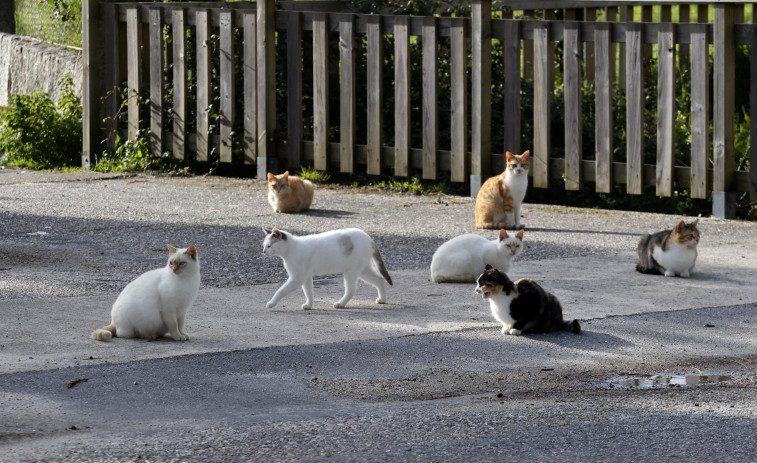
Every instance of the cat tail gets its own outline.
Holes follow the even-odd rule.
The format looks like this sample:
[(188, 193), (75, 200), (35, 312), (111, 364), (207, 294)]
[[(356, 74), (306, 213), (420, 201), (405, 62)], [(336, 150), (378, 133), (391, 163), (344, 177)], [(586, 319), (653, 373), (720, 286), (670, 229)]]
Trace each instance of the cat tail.
[(103, 327), (92, 332), (91, 336), (93, 340), (104, 341), (109, 341), (112, 337), (116, 335), (116, 328), (115, 324), (111, 323), (110, 325)]
[(641, 273), (644, 274), (648, 274), (661, 275), (664, 273), (659, 270), (655, 268), (645, 267), (640, 264), (636, 264), (636, 270)]
[(377, 247), (373, 242), (373, 254), (372, 258), (378, 269), (381, 274), (387, 282), (391, 285), (393, 285), (392, 279), (389, 274), (381, 257)]
[(578, 335), (581, 331), (581, 327), (579, 321), (574, 319), (575, 320), (569, 321), (564, 321), (563, 324), (562, 328), (563, 330), (572, 332)]

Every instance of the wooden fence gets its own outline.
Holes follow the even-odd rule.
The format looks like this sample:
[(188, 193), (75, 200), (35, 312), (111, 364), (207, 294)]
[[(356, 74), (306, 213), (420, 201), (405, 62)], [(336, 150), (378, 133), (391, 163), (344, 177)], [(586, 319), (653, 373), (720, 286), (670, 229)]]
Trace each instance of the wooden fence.
[[(757, 200), (757, 170), (737, 166), (734, 145), (735, 87), (748, 76), (736, 74), (735, 49), (757, 41), (757, 25), (744, 24), (744, 5), (721, 3), (677, 6), (677, 22), (672, 22), (671, 5), (648, 2), (635, 9), (632, 2), (562, 2), (509, 2), (515, 9), (539, 6), (545, 10), (524, 10), (517, 20), (506, 12), (491, 12), (491, 0), (473, 0), (470, 17), (418, 17), (312, 11), (341, 4), (263, 0), (256, 3), (139, 3), (84, 0), (84, 168), (94, 162), (105, 138), (112, 147), (117, 132), (131, 139), (148, 130), (153, 153), (168, 151), (178, 158), (257, 164), (258, 176), (308, 164), (319, 170), (401, 176), (419, 175), (428, 180), (448, 175), (453, 182), (469, 182), (474, 196), (484, 179), (502, 170), (504, 151), (532, 150), (533, 187), (577, 190), (590, 181), (597, 192), (609, 192), (624, 184), (627, 194), (638, 194), (651, 185), (658, 196), (671, 196), (677, 188), (685, 188), (693, 198), (712, 198), (714, 216), (733, 217), (736, 195), (748, 191)], [(688, 153), (676, 152), (676, 94), (686, 84), (690, 102)], [(586, 88), (593, 89), (594, 147), (583, 146)], [(644, 139), (644, 120), (656, 116), (656, 141)], [(747, 87), (752, 108), (757, 106), (756, 78)], [(645, 94), (644, 79), (656, 79), (656, 95)], [(553, 127), (553, 107), (562, 108), (562, 127)], [(561, 61), (562, 83), (555, 86), (554, 60)], [(625, 108), (615, 107), (615, 93), (625, 92)], [(618, 136), (616, 118), (625, 118), (624, 136)], [(502, 63), (492, 63), (493, 47), (501, 51)], [(651, 22), (654, 3), (661, 22)], [(642, 13), (642, 22), (634, 21), (634, 11)], [(757, 72), (757, 60), (751, 60), (751, 73)], [(532, 146), (521, 146), (524, 133)], [(125, 118), (112, 117), (125, 108)], [(656, 57), (656, 74), (649, 64)]]

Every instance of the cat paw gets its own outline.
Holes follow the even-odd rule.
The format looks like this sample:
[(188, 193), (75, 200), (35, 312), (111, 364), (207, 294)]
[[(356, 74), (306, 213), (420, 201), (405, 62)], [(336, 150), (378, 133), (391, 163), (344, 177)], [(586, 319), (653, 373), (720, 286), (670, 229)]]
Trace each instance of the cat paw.
[(333, 308), (342, 308), (345, 306), (339, 302), (335, 302), (333, 305)]
[(386, 303), (386, 299), (381, 297), (379, 297), (376, 299), (376, 303), (379, 304), (384, 304)]
[(311, 306), (313, 305), (306, 303), (301, 306), (301, 309), (305, 310), (309, 310), (313, 307)]
[(666, 270), (664, 274), (665, 277), (675, 277), (675, 272), (674, 272), (670, 270)]
[(275, 305), (276, 304), (272, 301), (268, 301), (266, 305), (266, 308), (270, 309), (274, 307)]
[(683, 271), (685, 272), (681, 272), (679, 276), (683, 278), (689, 278), (690, 276), (690, 272), (688, 271)]
[(507, 334), (512, 335), (518, 336), (522, 335), (522, 331), (517, 329), (514, 329), (514, 328), (507, 331)]
[[(179, 334), (173, 338), (176, 340), (177, 341), (188, 341), (189, 339), (189, 337), (185, 335), (181, 334)], [(171, 336), (173, 337), (173, 335)]]

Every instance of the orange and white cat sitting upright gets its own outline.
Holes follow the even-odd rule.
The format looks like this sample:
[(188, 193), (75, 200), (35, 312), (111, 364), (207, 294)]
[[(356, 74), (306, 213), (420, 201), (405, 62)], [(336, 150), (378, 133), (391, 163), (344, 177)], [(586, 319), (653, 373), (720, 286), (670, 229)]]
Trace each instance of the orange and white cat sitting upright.
[(521, 155), (515, 155), (508, 151), (506, 155), (506, 170), (499, 175), (487, 179), (478, 192), (475, 205), (475, 215), (476, 229), (519, 229), (523, 228), (520, 222), (521, 214), (521, 207), (528, 185), (528, 172), (530, 165), (530, 151), (526, 151)]
[(290, 175), (288, 171), (279, 175), (275, 175), (269, 172), (267, 175), (268, 183), (268, 201), (275, 212), (295, 212), (309, 209), (312, 202), (315, 187), (310, 181), (296, 176)]

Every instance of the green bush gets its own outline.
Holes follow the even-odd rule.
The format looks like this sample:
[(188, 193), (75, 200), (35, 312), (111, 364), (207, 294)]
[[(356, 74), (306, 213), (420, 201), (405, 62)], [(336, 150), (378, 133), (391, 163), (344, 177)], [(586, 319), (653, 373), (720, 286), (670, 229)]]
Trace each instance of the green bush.
[(80, 165), (82, 148), (82, 105), (74, 90), (72, 78), (68, 75), (64, 79), (64, 87), (62, 95), (57, 103), (52, 100), (47, 93), (39, 91), (31, 95), (17, 95), (13, 96), (8, 107), (0, 110), (0, 153), (4, 153), (0, 161), (6, 164), (35, 168), (46, 169)]

